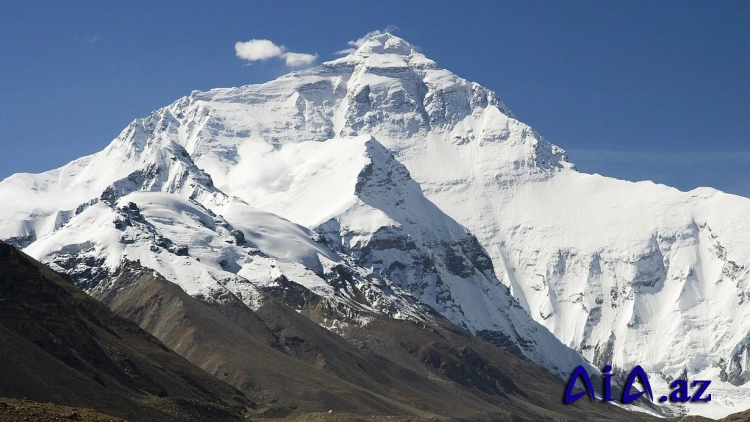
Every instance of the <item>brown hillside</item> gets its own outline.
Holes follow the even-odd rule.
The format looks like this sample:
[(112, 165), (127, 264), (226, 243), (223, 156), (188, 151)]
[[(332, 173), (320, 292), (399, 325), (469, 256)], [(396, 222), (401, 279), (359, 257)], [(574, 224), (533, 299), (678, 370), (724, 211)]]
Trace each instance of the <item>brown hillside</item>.
[(154, 337), (79, 290), (68, 280), (8, 245), (0, 241), (0, 359), (0, 396), (90, 408), (131, 421), (178, 420), (241, 420), (246, 407), (253, 405), (241, 392), (214, 378), (170, 350)]

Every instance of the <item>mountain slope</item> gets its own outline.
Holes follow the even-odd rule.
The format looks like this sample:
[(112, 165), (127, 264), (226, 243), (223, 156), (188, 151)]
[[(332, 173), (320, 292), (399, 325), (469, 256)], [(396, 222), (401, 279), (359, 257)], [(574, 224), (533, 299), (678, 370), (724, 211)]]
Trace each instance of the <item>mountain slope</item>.
[[(55, 232), (26, 248), (49, 260), (53, 266), (63, 268), (114, 310), (142, 326), (187, 359), (268, 406), (267, 414), (335, 410), (361, 414), (412, 415), (429, 418), (448, 417), (478, 420), (558, 418), (576, 414), (578, 419), (597, 418), (599, 406), (561, 407), (558, 397), (563, 382), (532, 363), (524, 362), (459, 331), (451, 334), (450, 324), (383, 279), (356, 273), (364, 270), (346, 262), (298, 226), (234, 201), (227, 204), (226, 219), (175, 195), (157, 192), (132, 192), (111, 205), (101, 202), (90, 205)], [(280, 258), (309, 259), (321, 273), (315, 274), (296, 263), (277, 260), (238, 240), (244, 236), (255, 245), (274, 244), (270, 251)], [(402, 338), (425, 338), (417, 343), (400, 343), (394, 330), (404, 333)], [(546, 391), (544, 399), (530, 399), (530, 392)], [(258, 226), (228, 225), (237, 217), (246, 225), (253, 222)], [(365, 349), (364, 343), (377, 342), (376, 352)], [(339, 261), (332, 266), (320, 264), (327, 257)], [(273, 250), (289, 244), (299, 246), (296, 250)], [(521, 375), (535, 374), (533, 380), (516, 380)], [(391, 316), (412, 321), (392, 324)], [(174, 278), (180, 285), (169, 283), (164, 276)], [(157, 267), (161, 274), (141, 266)], [(520, 365), (524, 370), (506, 373)], [(314, 254), (299, 253), (303, 250), (314, 250)], [(300, 283), (289, 281), (285, 273)], [(621, 418), (632, 418), (623, 411)]]
[(474, 236), (426, 198), (405, 167), (374, 138), (364, 137), (336, 139), (321, 142), (302, 142), (264, 153), (263, 159), (288, 168), (283, 178), (275, 179), (274, 184), (284, 179), (284, 187), (276, 189), (260, 184), (244, 186), (242, 195), (255, 198), (254, 205), (313, 228), (330, 248), (346, 256), (351, 256), (356, 264), (396, 284), (456, 324), (505, 346), (511, 346), (527, 357), (565, 375), (582, 361), (573, 351), (564, 347), (542, 327), (530, 321), (527, 315), (511, 296), (507, 288), (496, 278), (491, 260)]
[(68, 281), (5, 243), (0, 242), (0, 332), (3, 340), (0, 344), (3, 377), (0, 381), (0, 396), (32, 399), (79, 407), (89, 407), (130, 420), (177, 420), (211, 418), (218, 420), (241, 420), (246, 407), (253, 404), (238, 391), (215, 379), (175, 354), (153, 337), (129, 321), (117, 316), (106, 307), (77, 289)]
[(329, 411), (363, 415), (408, 415), (434, 420), (596, 420), (605, 417), (611, 420), (651, 420), (647, 415), (634, 415), (611, 406), (581, 402), (571, 407), (560, 404), (559, 394), (564, 387), (561, 380), (537, 365), (523, 360), (479, 340), (441, 319), (426, 325), (374, 315), (368, 324), (340, 326), (336, 334), (318, 325), (336, 313), (325, 298), (314, 295), (299, 308), (298, 294), (311, 295), (308, 290), (289, 282), (270, 292), (272, 297), (253, 312), (238, 300), (207, 304), (191, 296), (153, 272), (131, 264), (115, 276), (112, 290), (100, 298), (119, 314), (137, 322), (179, 353), (209, 372), (271, 405), (265, 416)]

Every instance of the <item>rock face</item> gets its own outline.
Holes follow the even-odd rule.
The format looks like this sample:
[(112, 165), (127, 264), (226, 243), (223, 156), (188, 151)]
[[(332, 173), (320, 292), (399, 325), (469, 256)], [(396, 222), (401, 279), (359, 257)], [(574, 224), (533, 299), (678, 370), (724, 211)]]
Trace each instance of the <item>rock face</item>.
[[(89, 291), (100, 285), (91, 281), (113, 273), (126, 261), (140, 261), (196, 297), (219, 302), (234, 295), (253, 310), (261, 306), (262, 291), (276, 288), (281, 275), (313, 293), (336, 302), (341, 315), (325, 324), (367, 324), (369, 312), (416, 321), (429, 320), (428, 305), (456, 324), (566, 376), (583, 357), (598, 366), (607, 363), (626, 370), (639, 363), (661, 383), (685, 374), (739, 385), (747, 382), (748, 259), (750, 248), (746, 227), (750, 200), (707, 189), (684, 192), (648, 182), (632, 183), (577, 172), (564, 153), (517, 119), (492, 91), (451, 74), (398, 37), (385, 33), (372, 38), (348, 56), (262, 84), (194, 93), (131, 124), (103, 151), (40, 175), (18, 174), (0, 182), (0, 198), (21, 197), (0, 210), (0, 238), (11, 239), (34, 256), (76, 276)], [(145, 222), (139, 221), (129, 202), (135, 203)]]

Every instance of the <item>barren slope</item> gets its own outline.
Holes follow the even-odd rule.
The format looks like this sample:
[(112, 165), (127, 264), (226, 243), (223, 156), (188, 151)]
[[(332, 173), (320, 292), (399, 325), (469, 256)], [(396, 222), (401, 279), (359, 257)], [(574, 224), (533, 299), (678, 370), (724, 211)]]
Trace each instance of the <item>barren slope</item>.
[(90, 407), (111, 415), (135, 421), (203, 419), (226, 420), (240, 420), (246, 407), (254, 405), (241, 392), (214, 378), (171, 351), (155, 338), (131, 322), (116, 315), (105, 306), (74, 287), (72, 283), (8, 245), (0, 241), (0, 365), (0, 396), (30, 399), (78, 407)]

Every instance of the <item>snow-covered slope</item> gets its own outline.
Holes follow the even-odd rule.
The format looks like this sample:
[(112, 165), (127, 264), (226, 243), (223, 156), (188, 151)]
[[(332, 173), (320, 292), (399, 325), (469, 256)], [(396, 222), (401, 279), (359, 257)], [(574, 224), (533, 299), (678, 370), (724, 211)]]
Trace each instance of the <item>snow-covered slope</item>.
[[(378, 274), (434, 307), (453, 321), (477, 332), (492, 330), (534, 338), (532, 322), (507, 301), (506, 287), (533, 319), (598, 366), (608, 363), (625, 370), (638, 363), (661, 379), (704, 376), (739, 386), (750, 380), (748, 266), (750, 262), (750, 200), (706, 189), (684, 192), (647, 182), (633, 183), (578, 173), (562, 151), (516, 119), (493, 92), (442, 69), (399, 37), (385, 33), (371, 38), (348, 56), (262, 84), (192, 93), (144, 119), (137, 120), (103, 151), (42, 175), (19, 174), (0, 182), (0, 197), (8, 205), (0, 211), (0, 237), (26, 246), (36, 257), (44, 257), (66, 242), (49, 240), (87, 213), (85, 203), (96, 211), (124, 205), (122, 196), (141, 190), (165, 192), (220, 217), (235, 229), (244, 227), (245, 213), (234, 209), (233, 195), (250, 205), (316, 231), (328, 246), (296, 238), (305, 252), (280, 250), (290, 238), (272, 239), (273, 225), (241, 229), (249, 242), (251, 233), (264, 233), (268, 242), (256, 246), (271, 258), (296, 263), (312, 273), (336, 256), (365, 271)], [(538, 360), (549, 365), (555, 354), (537, 346)]]
[[(262, 291), (278, 286), (280, 278), (287, 278), (347, 309), (348, 322), (366, 323), (369, 313), (381, 313), (392, 317), (419, 320), (430, 320), (429, 313), (409, 295), (382, 278), (374, 277), (366, 269), (357, 267), (315, 240), (315, 233), (275, 215), (252, 208), (237, 198), (230, 200), (222, 209), (226, 218), (194, 202), (170, 193), (139, 191), (124, 196), (111, 205), (101, 201), (90, 206), (72, 218), (60, 229), (39, 239), (26, 248), (26, 252), (50, 264), (52, 268), (70, 274), (80, 286), (93, 293), (108, 291), (107, 278), (128, 261), (137, 262), (176, 283), (189, 294), (209, 302), (223, 301), (231, 295), (256, 310), (267, 298)], [(346, 274), (348, 283), (331, 283), (339, 280), (342, 274)]]
[(137, 120), (129, 125), (114, 141), (101, 152), (78, 159), (60, 168), (40, 174), (15, 174), (0, 182), (0, 196), (3, 200), (4, 206), (0, 216), (0, 238), (8, 239), (18, 246), (26, 246), (38, 238), (56, 231), (69, 219), (100, 199), (111, 205), (120, 197), (132, 192), (141, 190), (169, 192), (207, 204), (217, 205), (228, 201), (228, 196), (213, 187), (213, 183), (209, 175), (197, 168), (184, 148), (172, 140), (175, 133), (169, 124), (167, 115), (156, 113), (147, 119)]
[(370, 269), (377, 275), (394, 282), (456, 324), (502, 346), (515, 345), (526, 357), (564, 374), (581, 362), (580, 357), (570, 349), (564, 347), (544, 328), (530, 320), (526, 313), (511, 296), (508, 288), (496, 278), (490, 258), (474, 236), (426, 198), (417, 183), (412, 180), (407, 169), (385, 147), (368, 135), (353, 138), (333, 139), (324, 142), (310, 141), (285, 145), (278, 149), (266, 151), (261, 158), (280, 169), (280, 174), (272, 179), (238, 187), (235, 193), (252, 199), (254, 205), (315, 229), (330, 247), (343, 255), (352, 257), (358, 265)]

